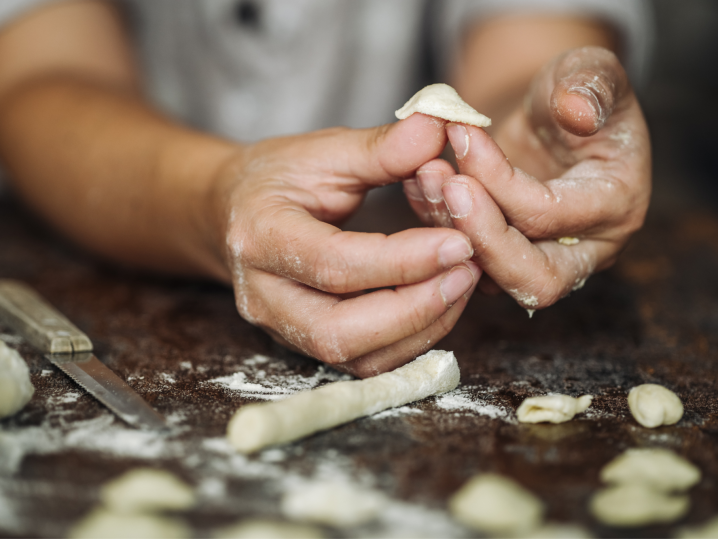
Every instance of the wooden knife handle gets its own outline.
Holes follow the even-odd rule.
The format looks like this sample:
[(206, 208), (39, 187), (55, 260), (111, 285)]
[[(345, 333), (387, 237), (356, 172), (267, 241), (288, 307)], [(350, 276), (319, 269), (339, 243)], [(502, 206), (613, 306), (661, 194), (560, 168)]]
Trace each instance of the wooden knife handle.
[(13, 280), (0, 279), (0, 321), (7, 325), (19, 334), (35, 347), (46, 353), (72, 353), (92, 351), (93, 346), (89, 338), (31, 288), (23, 283)]

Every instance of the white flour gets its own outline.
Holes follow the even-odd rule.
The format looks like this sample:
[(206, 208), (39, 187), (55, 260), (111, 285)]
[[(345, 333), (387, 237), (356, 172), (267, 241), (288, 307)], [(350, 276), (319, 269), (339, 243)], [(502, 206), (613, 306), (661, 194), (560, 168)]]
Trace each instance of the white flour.
[(353, 379), (348, 375), (340, 373), (323, 365), (319, 366), (315, 375), (309, 377), (283, 372), (279, 374), (269, 374), (260, 366), (272, 360), (266, 356), (257, 355), (252, 358), (244, 360), (239, 368), (239, 371), (231, 375), (213, 379), (203, 383), (220, 385), (237, 392), (243, 397), (265, 400), (277, 400), (298, 392), (312, 389), (326, 382), (332, 382)]
[[(184, 424), (194, 411), (191, 405), (175, 408), (166, 418), (173, 431), (167, 434), (130, 428), (119, 421), (108, 410), (89, 420), (76, 420), (74, 402), (85, 395), (77, 390), (44, 396), (48, 411), (41, 425), (19, 427), (8, 424), (0, 426), (0, 529), (16, 535), (31, 535), (37, 524), (23, 520), (23, 501), (14, 499), (12, 493), (26, 485), (27, 480), (14, 477), (26, 456), (61, 454), (72, 451), (101, 454), (109, 458), (126, 458), (146, 461), (149, 465), (162, 467), (170, 459), (182, 468), (186, 478), (195, 486), (201, 505), (232, 516), (240, 506), (245, 511), (272, 512), (277, 498), (288, 489), (319, 481), (337, 481), (366, 488), (377, 488), (378, 477), (356, 467), (353, 460), (332, 449), (312, 456), (300, 466), (295, 466), (297, 455), (302, 455), (301, 447), (275, 447), (250, 457), (236, 453), (223, 436), (199, 439), (182, 436), (189, 429)], [(241, 363), (236, 373), (199, 383), (220, 385), (233, 394), (254, 399), (274, 399), (314, 388), (324, 383), (352, 378), (320, 365), (313, 376), (296, 375), (289, 367), (273, 365), (274, 374), (267, 374), (267, 363), (273, 360), (265, 356), (256, 356)], [(351, 537), (464, 537), (466, 531), (454, 523), (445, 511), (393, 499), (385, 492), (389, 498), (375, 522), (351, 529)], [(467, 389), (460, 389), (427, 401), (428, 407), (404, 406), (378, 413), (371, 419), (380, 420), (433, 413), (470, 413), (508, 421), (511, 415), (504, 409), (477, 399)], [(256, 480), (257, 490), (236, 494), (232, 486)], [(47, 483), (48, 495), (63, 496), (63, 486)], [(156, 380), (171, 384), (174, 380), (164, 373), (156, 373)], [(191, 369), (192, 365), (180, 365), (184, 369)], [(202, 372), (198, 364), (194, 372)], [(84, 497), (95, 494), (83, 492)]]
[(408, 406), (402, 406), (397, 408), (392, 408), (378, 413), (371, 416), (371, 419), (378, 419), (393, 418), (411, 414), (423, 414), (422, 410)]
[(47, 399), (48, 407), (52, 408), (62, 404), (75, 403), (80, 397), (82, 393), (70, 391), (67, 391), (62, 394), (57, 396), (50, 397)]
[(436, 397), (435, 404), (441, 409), (463, 414), (471, 413), (486, 416), (492, 419), (500, 419), (507, 422), (512, 423), (513, 419), (512, 412), (505, 408), (494, 405), (472, 396), (469, 392), (466, 387), (460, 387), (455, 390), (440, 396)]

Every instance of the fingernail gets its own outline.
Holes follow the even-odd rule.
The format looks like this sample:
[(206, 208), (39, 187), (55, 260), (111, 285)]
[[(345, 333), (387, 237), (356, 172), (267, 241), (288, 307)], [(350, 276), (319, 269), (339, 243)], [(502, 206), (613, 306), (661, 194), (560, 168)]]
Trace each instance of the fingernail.
[(468, 291), (474, 285), (474, 276), (470, 270), (465, 266), (461, 265), (454, 268), (448, 274), (441, 282), (440, 287), (440, 292), (444, 302), (447, 307), (452, 305)]
[(440, 247), (438, 253), (439, 262), (443, 268), (447, 268), (452, 267), (458, 264), (466, 261), (473, 256), (473, 248), (465, 238), (454, 236), (450, 236)]
[(470, 191), (465, 185), (458, 183), (449, 183), (444, 185), (442, 189), (445, 201), (450, 213), (453, 218), (462, 218), (467, 216), (470, 212), (473, 206), (473, 202)]
[(457, 159), (462, 159), (467, 155), (469, 148), (469, 140), (470, 138), (467, 130), (465, 126), (458, 124), (448, 124), (446, 128), (447, 135), (453, 148)]
[(430, 202), (437, 204), (443, 202), (443, 194), (441, 188), (445, 176), (442, 172), (428, 170), (430, 171), (421, 171), (417, 172), (417, 180), (425, 198)]
[(410, 198), (414, 200), (420, 201), (424, 201), (424, 197), (422, 191), (419, 186), (416, 180), (405, 180), (403, 183), (405, 194)]

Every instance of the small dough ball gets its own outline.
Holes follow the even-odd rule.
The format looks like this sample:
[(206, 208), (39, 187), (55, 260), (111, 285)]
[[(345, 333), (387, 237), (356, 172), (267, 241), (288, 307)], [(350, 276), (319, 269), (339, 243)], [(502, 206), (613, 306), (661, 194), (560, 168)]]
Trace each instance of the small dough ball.
[(449, 501), (449, 509), (452, 515), (463, 524), (478, 531), (493, 535), (526, 535), (541, 524), (544, 508), (542, 502), (534, 495), (512, 480), (495, 474), (483, 474), (472, 479), (462, 487)]
[(523, 401), (517, 410), (517, 417), (520, 422), (529, 423), (549, 422), (557, 424), (571, 420), (576, 414), (584, 412), (591, 404), (593, 397), (589, 395), (585, 395), (578, 398), (574, 398), (566, 395), (547, 395), (549, 396), (533, 397), (529, 398)]
[(677, 534), (678, 539), (713, 539), (718, 538), (718, 517), (715, 517), (700, 526), (683, 528)]
[(479, 113), (464, 101), (458, 94), (455, 89), (448, 85), (439, 83), (427, 86), (419, 91), (400, 109), (395, 112), (397, 119), (404, 119), (417, 112), (455, 122), (473, 125), (479, 127), (486, 127), (491, 125), (491, 119)]
[(611, 526), (624, 527), (637, 527), (657, 523), (670, 523), (683, 517), (689, 509), (689, 497), (685, 495), (669, 495), (642, 484), (628, 484), (611, 487), (600, 491), (593, 496), (590, 503), (590, 509), (595, 518), (604, 524)]
[(632, 389), (629, 393), (628, 402), (631, 413), (638, 423), (648, 428), (654, 428), (663, 425), (671, 425), (677, 423), (683, 415), (684, 410), (683, 405), (679, 398), (675, 393), (664, 387), (656, 384), (643, 384)]
[(629, 449), (608, 463), (601, 471), (601, 480), (610, 484), (642, 484), (655, 489), (666, 492), (675, 491), (684, 491), (697, 484), (701, 478), (701, 471), (690, 462), (669, 450), (661, 448), (640, 448), (638, 449)]
[(281, 502), (281, 511), (287, 518), (339, 527), (347, 527), (359, 525), (374, 519), (379, 513), (386, 502), (386, 498), (382, 493), (348, 484), (336, 482), (318, 482), (304, 485), (300, 488), (293, 489), (286, 493)]
[(0, 418), (11, 416), (21, 410), (30, 400), (34, 393), (34, 388), (30, 380), (29, 368), (19, 353), (7, 346), (4, 342), (0, 340)]
[(70, 539), (185, 539), (191, 536), (190, 530), (179, 520), (160, 516), (143, 514), (120, 514), (102, 508), (94, 510), (72, 528), (69, 533)]
[(320, 529), (314, 527), (301, 524), (290, 523), (259, 520), (247, 520), (220, 530), (213, 536), (217, 539), (321, 539), (325, 537), (323, 533)]
[(169, 472), (148, 468), (139, 468), (130, 471), (103, 486), (101, 492), (101, 500), (107, 508), (118, 513), (143, 513), (167, 510), (183, 510), (192, 507), (195, 503), (195, 495), (192, 488)]

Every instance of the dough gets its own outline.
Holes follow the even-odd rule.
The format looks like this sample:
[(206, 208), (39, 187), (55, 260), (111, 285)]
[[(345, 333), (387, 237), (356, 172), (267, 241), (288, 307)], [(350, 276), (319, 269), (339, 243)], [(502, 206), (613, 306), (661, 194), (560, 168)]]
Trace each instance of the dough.
[(182, 539), (191, 537), (190, 531), (182, 522), (174, 519), (154, 515), (142, 514), (119, 514), (103, 508), (99, 508), (90, 513), (70, 530), (69, 535), (70, 539), (125, 539), (129, 538), (136, 539)]
[(578, 244), (580, 241), (580, 239), (575, 237), (562, 237), (557, 240), (557, 242), (563, 245), (569, 246)]
[(137, 468), (106, 484), (101, 491), (101, 499), (107, 509), (119, 513), (143, 513), (167, 510), (181, 510), (191, 508), (195, 503), (195, 497), (193, 489), (169, 472), (148, 468)]
[(614, 459), (603, 468), (600, 476), (603, 481), (610, 484), (642, 484), (657, 490), (666, 492), (686, 490), (698, 483), (702, 477), (699, 469), (688, 461), (669, 450), (660, 448), (642, 448), (640, 449), (630, 449)]
[(689, 497), (685, 495), (669, 495), (642, 484), (625, 484), (602, 490), (593, 496), (590, 503), (590, 509), (593, 515), (601, 522), (606, 525), (623, 527), (636, 527), (656, 523), (668, 523), (679, 519), (685, 515), (689, 508)]
[(30, 380), (30, 375), (28, 367), (26, 363), (18, 352), (10, 348), (2, 341), (0, 341), (0, 418), (10, 416), (16, 413), (24, 407), (30, 400), (34, 392), (34, 388)]
[(714, 517), (714, 518), (705, 523), (701, 526), (696, 527), (684, 528), (679, 531), (677, 535), (678, 539), (713, 539), (718, 538), (718, 517)]
[(259, 520), (249, 520), (220, 530), (213, 536), (217, 539), (320, 539), (325, 537), (320, 529), (305, 525), (288, 523)]
[(379, 492), (365, 489), (345, 483), (327, 482), (321, 482), (307, 485), (290, 491), (284, 496), (281, 502), (281, 511), (287, 518), (338, 527), (347, 527), (359, 525), (374, 519), (379, 513), (387, 501), (384, 495)]
[(517, 417), (520, 422), (527, 423), (537, 423), (541, 422), (562, 423), (571, 420), (575, 414), (584, 412), (591, 404), (593, 397), (589, 395), (585, 395), (578, 398), (574, 398), (566, 395), (549, 395), (547, 396), (535, 397), (529, 398), (523, 401), (517, 410)]
[(638, 423), (648, 428), (654, 428), (663, 425), (671, 425), (677, 423), (681, 418), (684, 411), (683, 404), (675, 393), (662, 386), (655, 384), (644, 384), (633, 388), (629, 393), (628, 402), (632, 414)]
[(449, 510), (456, 519), (468, 527), (490, 535), (527, 535), (541, 524), (544, 508), (542, 503), (538, 498), (510, 479), (495, 474), (483, 474), (472, 479), (453, 495), (449, 502)]
[(228, 427), (229, 442), (241, 452), (250, 453), (270, 445), (286, 443), (358, 418), (452, 390), (459, 384), (460, 373), (457, 362), (452, 352), (434, 350), (391, 372), (363, 380), (336, 382), (274, 402), (248, 405), (239, 409), (230, 421)]
[(479, 127), (486, 127), (491, 125), (491, 120), (478, 112), (465, 102), (451, 86), (444, 84), (432, 84), (420, 90), (401, 108), (394, 113), (398, 119), (404, 119), (417, 112), (455, 122), (473, 125)]

